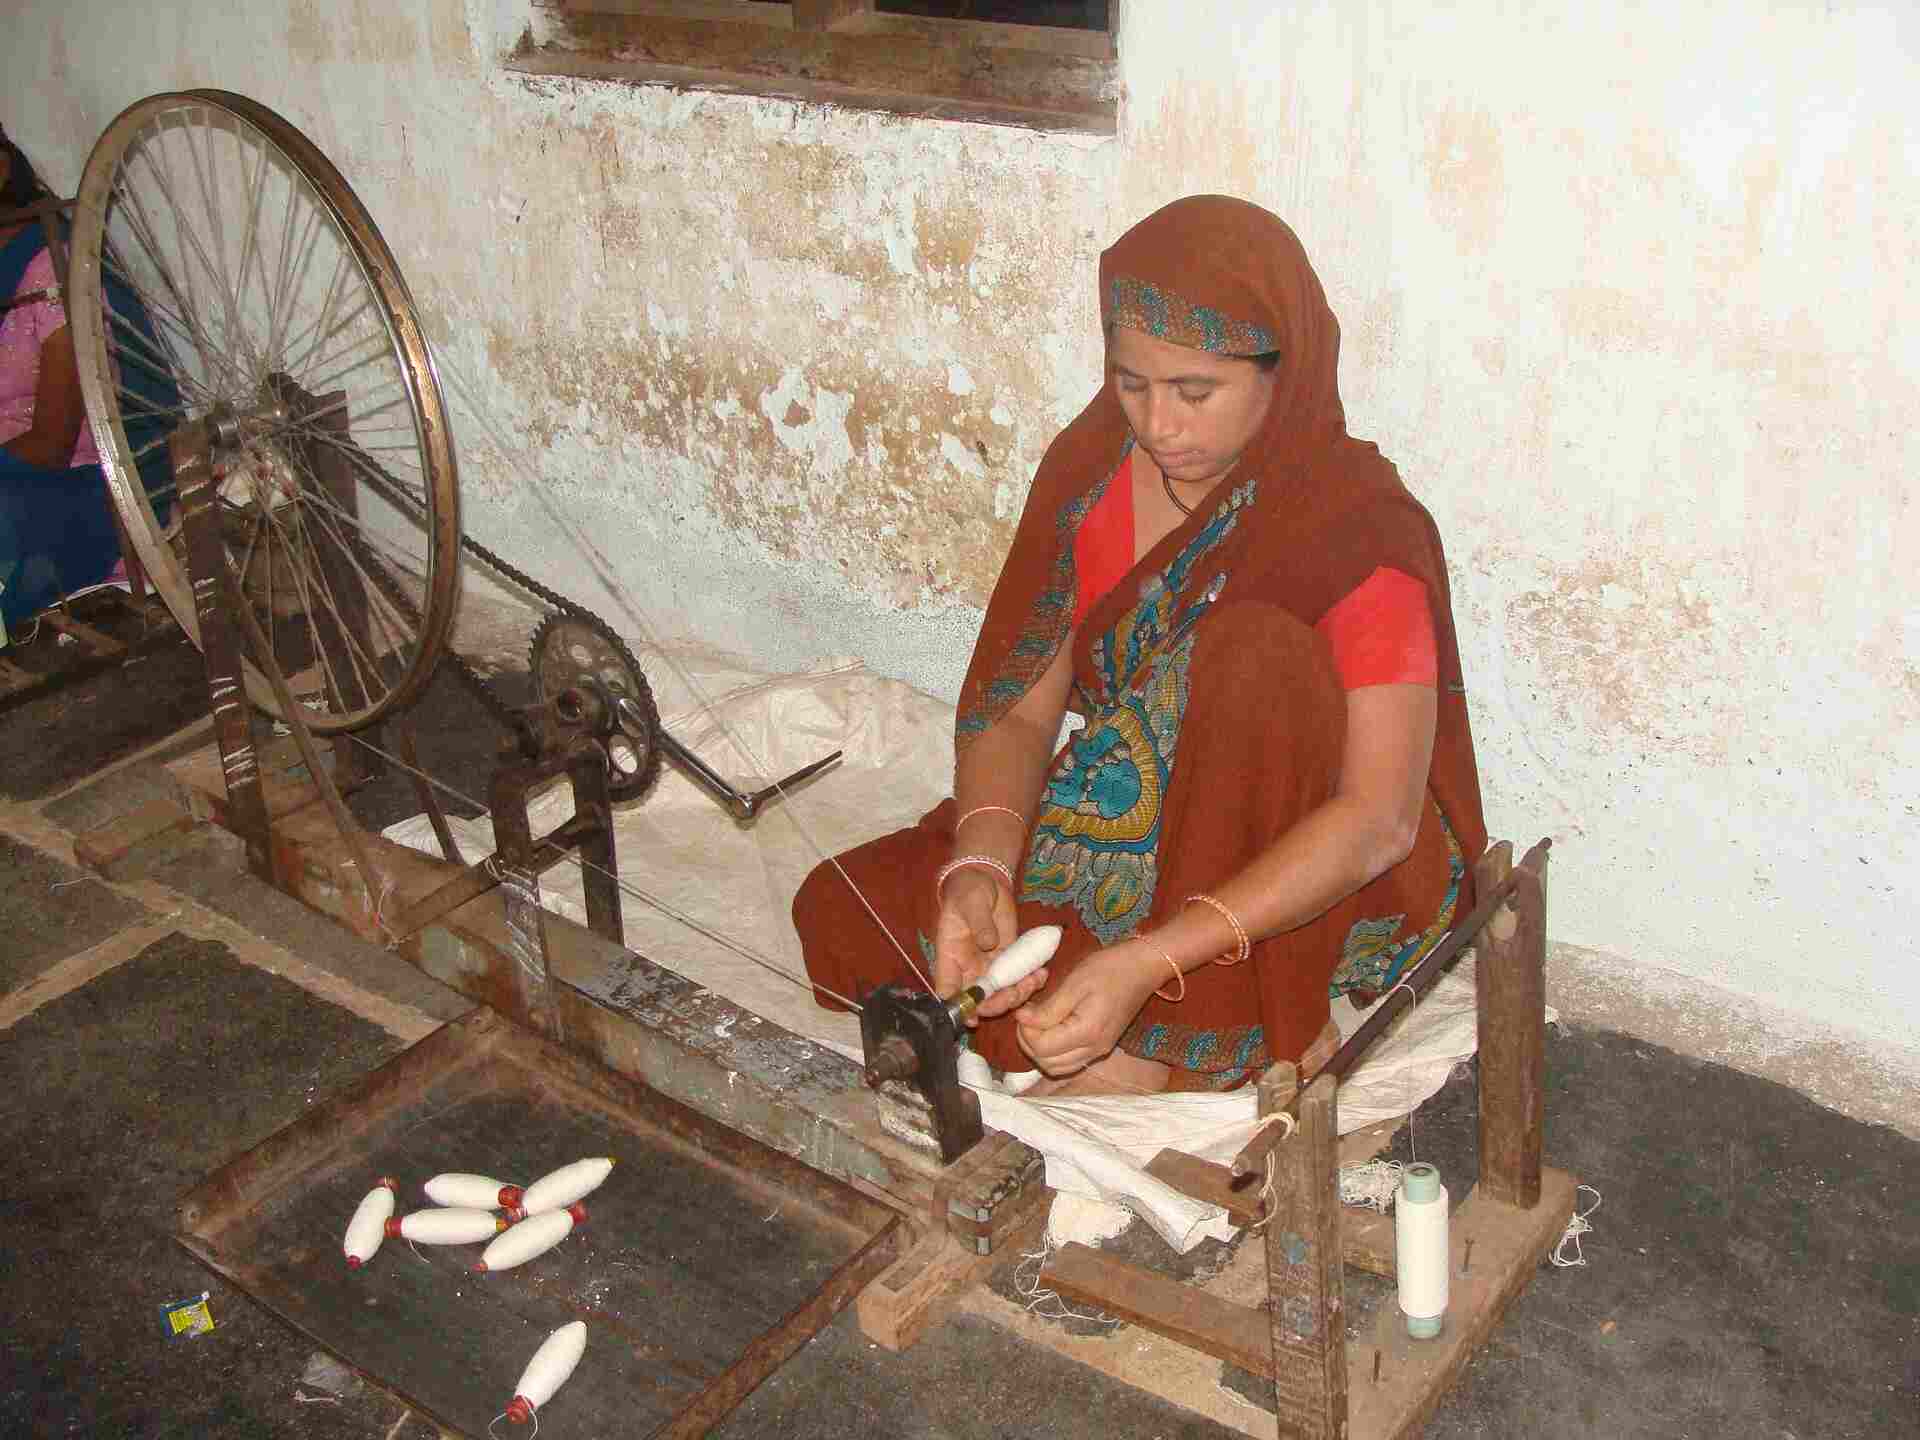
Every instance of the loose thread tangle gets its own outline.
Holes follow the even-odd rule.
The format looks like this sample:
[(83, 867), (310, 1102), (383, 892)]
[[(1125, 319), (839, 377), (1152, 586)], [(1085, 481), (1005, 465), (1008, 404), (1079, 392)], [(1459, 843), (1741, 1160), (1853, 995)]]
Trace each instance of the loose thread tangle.
[[(1265, 1176), (1260, 1192), (1264, 1212), (1261, 1219), (1246, 1227), (1248, 1233), (1258, 1233), (1273, 1216), (1276, 1198), (1274, 1194), (1276, 1164), (1274, 1152), (1269, 1150), (1265, 1158)], [(1298, 1129), (1297, 1121), (1291, 1113), (1281, 1110), (1267, 1116), (1255, 1130), (1254, 1139), (1276, 1125), (1284, 1125), (1283, 1139), (1290, 1138)]]
[(1339, 1173), (1339, 1198), (1342, 1205), (1351, 1207), (1364, 1206), (1384, 1214), (1397, 1193), (1404, 1170), (1401, 1162), (1376, 1158), (1354, 1166), (1343, 1167)]
[(1065, 1302), (1055, 1290), (1041, 1286), (1041, 1276), (1045, 1263), (1057, 1247), (1049, 1240), (1043, 1240), (1039, 1249), (1031, 1252), (1024, 1252), (1012, 1275), (1012, 1288), (1027, 1302), (1025, 1308), (1039, 1318), (1053, 1320), (1076, 1320), (1088, 1323), (1116, 1326), (1123, 1322), (1123, 1317), (1111, 1315), (1104, 1312), (1076, 1310)]
[[(1587, 1265), (1583, 1252), (1580, 1237), (1593, 1229), (1588, 1218), (1600, 1208), (1602, 1201), (1601, 1193), (1591, 1185), (1579, 1184), (1576, 1191), (1588, 1191), (1594, 1195), (1593, 1203), (1583, 1211), (1578, 1211), (1570, 1217), (1560, 1240), (1549, 1258), (1554, 1267), (1569, 1268)], [(1573, 1248), (1572, 1258), (1568, 1258), (1565, 1252), (1570, 1243)]]

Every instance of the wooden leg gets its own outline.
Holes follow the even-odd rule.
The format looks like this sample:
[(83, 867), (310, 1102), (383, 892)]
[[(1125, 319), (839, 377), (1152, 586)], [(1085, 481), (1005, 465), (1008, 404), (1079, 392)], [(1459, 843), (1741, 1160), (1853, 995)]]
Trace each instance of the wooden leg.
[(1514, 895), (1493, 915), (1480, 939), (1476, 974), (1480, 1091), (1480, 1190), (1491, 1199), (1521, 1209), (1532, 1209), (1540, 1200), (1544, 1117), (1545, 1051), (1544, 1019), (1545, 855), (1536, 870), (1520, 866)]
[(223, 583), (226, 564), (215, 508), (215, 484), (205, 427), (197, 422), (177, 429), (169, 441), (187, 547), (187, 570), (190, 575), (227, 798), (227, 825), (244, 843), (251, 872), (272, 881), (269, 826), (252, 730), (250, 705), (242, 682), (240, 650)]
[[(1280, 1435), (1305, 1440), (1336, 1440), (1347, 1435), (1347, 1383), (1343, 1264), (1338, 1196), (1337, 1083), (1325, 1074), (1312, 1083), (1298, 1105), (1298, 1130), (1271, 1155), (1273, 1200), (1265, 1230), (1277, 1423)], [(1291, 1100), (1298, 1084), (1295, 1066), (1282, 1063), (1271, 1068), (1258, 1084), (1261, 1115), (1274, 1114)]]

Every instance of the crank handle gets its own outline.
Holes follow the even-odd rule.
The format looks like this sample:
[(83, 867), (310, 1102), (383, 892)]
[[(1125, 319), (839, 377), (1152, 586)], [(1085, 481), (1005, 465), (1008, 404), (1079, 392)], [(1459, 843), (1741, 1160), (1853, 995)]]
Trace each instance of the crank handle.
[(803, 767), (782, 780), (751, 794), (736, 789), (695, 754), (661, 727), (656, 733), (659, 743), (670, 758), (687, 770), (713, 793), (734, 818), (744, 823), (752, 822), (764, 806), (787, 790), (837, 762), (844, 752), (837, 750), (826, 757)]

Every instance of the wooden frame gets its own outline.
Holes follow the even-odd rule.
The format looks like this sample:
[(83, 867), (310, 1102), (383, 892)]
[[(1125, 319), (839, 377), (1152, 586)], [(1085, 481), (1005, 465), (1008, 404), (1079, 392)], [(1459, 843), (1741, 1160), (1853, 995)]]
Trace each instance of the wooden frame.
[(549, 33), (537, 41), (530, 32), (504, 62), (508, 69), (525, 74), (577, 77), (779, 97), (918, 116), (1103, 134), (1116, 133), (1118, 76), (1112, 27), (1106, 33), (1050, 27), (921, 18), (877, 13), (869, 0), (795, 0), (788, 8), (739, 0), (534, 0), (550, 18)]
[[(1451, 1299), (1442, 1335), (1433, 1341), (1409, 1339), (1396, 1306), (1382, 1306), (1371, 1335), (1348, 1342), (1342, 1263), (1391, 1277), (1394, 1271), (1392, 1227), (1347, 1227), (1338, 1200), (1337, 1083), (1323, 1073), (1299, 1096), (1293, 1065), (1275, 1065), (1259, 1082), (1260, 1112), (1294, 1114), (1296, 1130), (1272, 1151), (1272, 1206), (1264, 1233), (1270, 1303), (1264, 1309), (1237, 1305), (1080, 1245), (1065, 1246), (1042, 1275), (1042, 1284), (1274, 1380), (1279, 1434), (1304, 1440), (1390, 1440), (1415, 1433), (1564, 1230), (1574, 1206), (1575, 1178), (1541, 1164), (1544, 1114), (1544, 972), (1546, 852), (1539, 848), (1516, 870), (1510, 844), (1500, 841), (1476, 866), (1476, 885), (1485, 896), (1512, 877), (1513, 893), (1493, 912), (1478, 936), (1476, 980), (1480, 1066), (1480, 1177), (1450, 1218)], [(1194, 1192), (1215, 1201), (1233, 1192), (1226, 1167), (1183, 1166)]]
[[(176, 1237), (186, 1249), (308, 1336), (364, 1371), (448, 1434), (485, 1437), (501, 1383), (471, 1357), (513, 1343), (525, 1350), (561, 1320), (584, 1317), (603, 1333), (599, 1361), (571, 1383), (567, 1402), (579, 1433), (633, 1433), (671, 1440), (701, 1437), (896, 1262), (909, 1229), (887, 1206), (481, 1008), (448, 1024), (216, 1171), (180, 1202)], [(590, 1238), (543, 1258), (531, 1281), (518, 1272), (475, 1283), (463, 1263), (419, 1266), (403, 1254), (384, 1256), (353, 1280), (342, 1269), (332, 1224), (377, 1175), (409, 1162), (408, 1186), (473, 1154), (501, 1113), (536, 1115), (548, 1129), (570, 1122), (642, 1173), (588, 1201)], [(741, 1211), (754, 1232), (771, 1225), (816, 1256), (825, 1278), (714, 1277), (718, 1266), (664, 1256), (636, 1217), (666, 1218), (657, 1190), (669, 1168), (689, 1173), (702, 1195), (731, 1198), (731, 1226), (694, 1216), (710, 1240), (740, 1233)], [(632, 1294), (668, 1279), (700, 1314), (740, 1308), (756, 1314), (754, 1324), (729, 1330), (733, 1347), (715, 1356), (641, 1306), (612, 1304), (607, 1293), (623, 1271), (642, 1277)]]

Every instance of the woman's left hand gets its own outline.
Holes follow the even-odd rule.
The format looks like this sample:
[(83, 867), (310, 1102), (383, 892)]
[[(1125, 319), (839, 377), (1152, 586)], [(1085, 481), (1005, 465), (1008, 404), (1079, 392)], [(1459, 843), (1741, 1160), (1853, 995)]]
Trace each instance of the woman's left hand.
[(1019, 1045), (1042, 1072), (1054, 1077), (1070, 1074), (1110, 1054), (1125, 1030), (1157, 986), (1169, 980), (1167, 961), (1146, 945), (1124, 942), (1088, 956), (1055, 986), (1014, 1013)]

